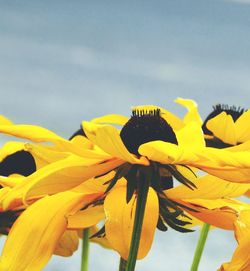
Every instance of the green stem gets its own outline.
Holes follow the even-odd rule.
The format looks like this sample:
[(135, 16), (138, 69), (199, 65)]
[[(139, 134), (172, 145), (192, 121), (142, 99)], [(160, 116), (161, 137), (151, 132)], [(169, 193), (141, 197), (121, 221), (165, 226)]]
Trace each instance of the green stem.
[(88, 263), (89, 247), (89, 230), (88, 228), (83, 230), (82, 249), (81, 260), (81, 271), (87, 271), (88, 269)]
[(125, 271), (126, 269), (127, 261), (122, 258), (120, 258), (119, 271)]
[(190, 271), (197, 271), (201, 258), (204, 248), (208, 234), (210, 226), (209, 224), (205, 223), (204, 223), (200, 233), (200, 235), (195, 252), (192, 264)]
[(134, 271), (138, 252), (141, 234), (144, 215), (147, 197), (149, 186), (147, 178), (143, 179), (145, 180), (141, 179), (139, 180), (138, 185), (136, 207), (134, 223), (131, 241), (130, 245), (130, 249), (129, 256), (127, 262), (126, 271)]

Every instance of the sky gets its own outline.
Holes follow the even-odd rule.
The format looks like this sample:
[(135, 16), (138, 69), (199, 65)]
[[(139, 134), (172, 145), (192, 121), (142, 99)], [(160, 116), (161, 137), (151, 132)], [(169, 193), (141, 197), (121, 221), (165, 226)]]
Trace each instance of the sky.
[[(177, 97), (196, 99), (203, 119), (211, 110), (213, 104), (222, 103), (248, 108), (250, 96), (250, 40), (249, 36), (250, 15), (250, 0), (205, 0), (109, 1), (76, 1), (56, 0), (52, 1), (0, 0), (0, 113), (8, 117), (16, 123), (26, 123), (44, 126), (67, 138), (78, 128), (82, 120), (88, 120), (104, 114), (115, 113), (131, 115), (131, 106), (145, 104), (156, 104), (182, 116), (186, 111), (172, 101)], [(153, 248), (146, 259), (138, 263), (138, 270), (172, 270), (185, 271), (189, 269), (198, 233), (182, 234), (170, 231), (166, 233), (157, 233)], [(229, 261), (235, 245), (232, 233), (214, 230), (210, 233), (200, 270), (206, 271), (216, 270), (223, 261)], [(105, 270), (116, 270), (117, 254), (92, 245), (92, 251), (90, 271), (100, 269)], [(46, 266), (45, 271), (76, 270), (79, 260), (79, 253), (68, 259), (56, 257)], [(0, 143), (7, 139), (2, 135)]]

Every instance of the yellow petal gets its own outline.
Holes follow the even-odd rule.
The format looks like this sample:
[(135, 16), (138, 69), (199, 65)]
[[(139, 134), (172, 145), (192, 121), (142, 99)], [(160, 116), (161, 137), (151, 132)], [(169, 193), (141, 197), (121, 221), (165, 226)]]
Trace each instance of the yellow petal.
[(165, 109), (158, 106), (150, 105), (141, 105), (143, 106), (138, 106), (132, 107), (132, 110), (144, 110), (148, 111), (158, 109), (160, 109), (161, 115), (162, 118), (166, 120), (169, 125), (175, 130), (177, 130), (181, 129), (184, 125), (183, 121), (178, 117), (169, 111), (168, 111)]
[(186, 124), (193, 121), (198, 123), (201, 127), (202, 123), (202, 120), (199, 114), (198, 110), (198, 106), (196, 102), (190, 99), (184, 99), (179, 97), (179, 98), (176, 99), (175, 102), (185, 107), (188, 111), (184, 117), (184, 123), (186, 123)]
[(6, 143), (5, 143), (1, 149), (0, 152), (0, 161), (2, 161), (8, 156), (18, 151), (26, 149), (25, 148), (25, 144), (21, 142), (18, 142), (10, 141)]
[(231, 147), (228, 147), (227, 150), (228, 151), (236, 152), (241, 151), (249, 151), (250, 149), (250, 140), (249, 140), (245, 142)]
[(78, 235), (76, 231), (68, 230), (66, 230), (61, 237), (57, 243), (54, 252), (55, 255), (58, 255), (66, 257), (72, 256), (73, 253), (78, 249), (79, 239)]
[(163, 164), (180, 164), (187, 165), (198, 168), (210, 174), (218, 177), (232, 182), (250, 182), (250, 152), (248, 151), (234, 152), (220, 149), (208, 148), (194, 148), (178, 146), (177, 145), (161, 141), (152, 141), (144, 144), (139, 147), (139, 153), (144, 156), (148, 158), (149, 160), (156, 161)]
[(35, 160), (37, 169), (39, 169), (44, 166), (50, 163), (52, 163), (59, 160), (64, 159), (70, 155), (70, 154), (71, 153), (58, 151), (49, 147), (45, 145), (37, 144), (36, 145), (34, 144), (27, 143), (23, 146), (25, 146), (25, 150), (29, 152), (33, 157)]
[(218, 138), (224, 142), (229, 144), (234, 145), (237, 143), (237, 138), (236, 133), (235, 124), (231, 115), (230, 115), (225, 112), (223, 112), (211, 119), (207, 121), (206, 127), (212, 132), (214, 136)]
[(64, 139), (52, 132), (45, 128), (39, 126), (29, 125), (25, 125), (19, 124), (21, 125), (1, 125), (0, 128), (0, 132), (6, 134), (26, 139), (37, 142), (51, 142), (55, 143), (60, 142), (64, 142), (68, 141)]
[(106, 249), (112, 249), (106, 237), (105, 236), (103, 237), (95, 237), (90, 239), (91, 242), (97, 244)]
[(235, 232), (238, 243), (238, 246), (234, 253), (232, 258), (230, 262), (228, 263), (223, 264), (219, 270), (222, 271), (246, 271), (250, 270), (250, 256), (249, 252), (250, 244), (250, 212), (248, 209), (247, 211), (243, 211), (240, 213), (238, 218), (235, 223)]
[(82, 194), (67, 191), (53, 196), (48, 196), (38, 201), (25, 210), (14, 223), (8, 236), (0, 260), (0, 270), (17, 271), (27, 271), (42, 270), (52, 255), (55, 249), (57, 243), (66, 229), (67, 223), (66, 216), (81, 208), (81, 205), (86, 199)]
[(97, 192), (104, 193), (107, 188), (109, 182), (113, 179), (115, 175), (115, 171), (112, 171), (100, 177), (95, 177), (88, 180), (82, 183), (78, 186), (73, 188), (72, 191), (83, 193), (87, 192), (85, 191), (93, 192)]
[(250, 188), (250, 184), (244, 184), (232, 183), (210, 175), (206, 175), (192, 180), (192, 181), (196, 186), (197, 188), (193, 190), (190, 189), (184, 185), (180, 185), (174, 188), (165, 191), (166, 195), (170, 198), (175, 199), (203, 199), (217, 199), (225, 197), (230, 197), (232, 198), (241, 196), (245, 194)]
[(199, 158), (195, 155), (194, 151), (189, 148), (184, 148), (175, 144), (170, 143), (161, 141), (153, 141), (141, 145), (139, 148), (138, 152), (142, 155), (146, 157), (150, 160), (159, 162), (163, 164), (191, 164), (199, 161)]
[(13, 124), (12, 121), (5, 117), (6, 116), (0, 115), (0, 125), (12, 125)]
[[(132, 233), (136, 204), (136, 200), (134, 195), (128, 204), (126, 202), (126, 187), (119, 187), (112, 190), (107, 196), (104, 203), (104, 206), (107, 218), (106, 225), (105, 223), (106, 236), (112, 248), (116, 250), (120, 254), (122, 258), (127, 259), (129, 252), (130, 244)], [(141, 237), (139, 249), (137, 258), (141, 259), (145, 257), (150, 249), (152, 244), (157, 223), (158, 220), (159, 210), (158, 198), (154, 190), (150, 188), (149, 191), (146, 205)]]
[(248, 140), (250, 140), (250, 110), (248, 110), (242, 114), (236, 121), (235, 123), (235, 127), (237, 138), (237, 142), (245, 142)]
[(93, 149), (93, 145), (88, 138), (84, 137), (86, 136), (76, 135), (78, 136), (74, 136), (70, 141), (79, 148), (80, 147), (84, 149)]
[(89, 207), (86, 209), (79, 211), (76, 213), (68, 217), (68, 224), (67, 228), (70, 229), (81, 229), (88, 228), (95, 225), (105, 218), (105, 215), (104, 211), (103, 206), (97, 206), (99, 205), (93, 207)]
[(106, 152), (114, 157), (116, 157), (133, 164), (139, 164), (148, 165), (149, 163), (145, 157), (138, 158), (127, 150), (120, 137), (119, 131), (114, 127), (113, 126), (103, 125), (94, 124), (89, 122), (83, 122), (83, 124), (84, 130), (88, 138), (96, 145)]
[(248, 203), (247, 205), (239, 201), (228, 199), (207, 200), (199, 199), (191, 199), (189, 200), (187, 199), (181, 202), (190, 208), (193, 208), (196, 212), (191, 211), (187, 209), (186, 211), (190, 213), (195, 217), (204, 222), (212, 225), (219, 228), (230, 230), (234, 230), (234, 224), (236, 220), (238, 215), (242, 210), (249, 209)]
[(196, 122), (190, 122), (183, 128), (176, 132), (176, 135), (179, 147), (180, 146), (184, 146), (188, 148), (198, 148), (205, 147), (205, 142), (203, 132), (200, 125)]
[(91, 120), (91, 122), (99, 124), (113, 124), (122, 125), (122, 126), (126, 124), (126, 123), (129, 119), (129, 118), (122, 115), (114, 114), (108, 114), (110, 115), (105, 115), (101, 117), (96, 118)]
[(85, 151), (84, 146), (75, 146), (77, 145), (72, 142), (73, 141), (67, 140), (57, 135), (51, 131), (45, 128), (39, 126), (27, 125), (0, 125), (0, 133), (2, 133), (30, 140), (36, 142), (50, 142), (54, 143), (57, 147), (57, 150), (65, 151), (69, 151), (81, 156), (85, 156)]
[(12, 175), (7, 177), (1, 176), (0, 177), (0, 185), (4, 187), (14, 187), (20, 184), (25, 178), (25, 177), (21, 175), (14, 174)]
[(14, 187), (5, 199), (3, 203), (3, 208), (14, 208), (15, 204), (20, 204), (20, 200), (26, 202), (26, 199), (33, 197), (50, 194), (49, 195), (70, 189), (71, 189), (79, 185), (85, 181), (95, 176), (101, 175), (113, 169), (122, 164), (122, 160), (113, 160), (105, 162), (97, 165), (95, 160), (89, 160), (74, 156), (71, 156), (67, 158), (48, 165), (48, 166), (42, 168), (26, 178), (25, 180), (25, 184), (23, 183)]

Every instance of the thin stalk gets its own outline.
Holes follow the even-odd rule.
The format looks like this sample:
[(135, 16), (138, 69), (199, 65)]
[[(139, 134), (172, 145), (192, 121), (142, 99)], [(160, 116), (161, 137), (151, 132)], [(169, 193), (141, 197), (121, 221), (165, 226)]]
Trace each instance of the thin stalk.
[(126, 271), (134, 271), (135, 268), (138, 251), (140, 240), (141, 234), (144, 215), (147, 197), (149, 186), (147, 178), (139, 180), (138, 184), (137, 197), (137, 201), (135, 215), (134, 223), (131, 241), (130, 245), (130, 249), (129, 256), (127, 262)]
[(89, 230), (88, 228), (83, 230), (82, 249), (81, 260), (81, 271), (88, 271), (88, 264), (89, 248)]
[(120, 258), (119, 271), (125, 271), (126, 269), (127, 261), (122, 258)]
[(190, 271), (197, 271), (201, 258), (204, 248), (207, 238), (210, 226), (209, 224), (205, 223), (204, 223), (200, 233), (200, 235), (196, 248), (194, 255), (194, 256), (192, 264)]

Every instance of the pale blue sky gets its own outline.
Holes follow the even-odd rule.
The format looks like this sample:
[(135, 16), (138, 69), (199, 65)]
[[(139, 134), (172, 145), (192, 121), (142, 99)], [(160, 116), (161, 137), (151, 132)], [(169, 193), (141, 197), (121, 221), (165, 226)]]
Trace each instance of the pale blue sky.
[[(0, 103), (1, 113), (18, 123), (30, 123), (42, 125), (68, 138), (74, 130), (78, 128), (81, 120), (113, 112), (130, 115), (130, 106), (141, 104), (155, 104), (168, 108), (178, 114), (183, 114), (184, 110), (172, 102), (176, 97), (193, 98), (198, 102), (202, 116), (208, 114), (212, 105), (219, 102), (249, 108), (250, 90), (250, 37), (250, 1), (245, 0), (225, 1), (221, 0), (123, 1), (74, 1), (58, 0), (52, 1), (0, 0)], [(138, 271), (166, 270), (188, 271), (198, 233), (182, 234), (170, 231), (166, 233), (158, 233), (152, 250), (148, 257), (138, 265)], [(222, 261), (229, 260), (235, 244), (231, 233), (213, 231), (209, 238), (204, 259), (200, 271), (216, 270)], [(93, 264), (90, 270), (116, 270), (115, 254), (98, 248), (94, 246), (91, 260)], [(78, 254), (71, 259), (54, 258), (45, 270), (77, 270)], [(105, 255), (106, 264), (101, 263), (102, 255)]]

